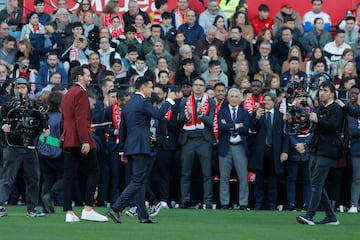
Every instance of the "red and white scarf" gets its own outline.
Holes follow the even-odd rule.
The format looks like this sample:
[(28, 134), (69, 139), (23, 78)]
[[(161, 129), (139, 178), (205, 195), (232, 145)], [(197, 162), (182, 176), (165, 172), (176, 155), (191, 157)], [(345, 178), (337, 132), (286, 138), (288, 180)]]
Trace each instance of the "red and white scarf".
[(155, 11), (154, 14), (153, 23), (156, 24), (162, 24), (161, 12), (159, 11)]
[[(203, 129), (205, 128), (204, 124), (201, 119), (202, 118), (198, 118), (197, 115), (195, 107), (195, 99), (194, 94), (191, 94), (188, 98), (184, 108), (185, 114), (188, 113), (188, 107), (191, 106), (192, 112), (190, 118), (190, 119), (183, 127), (184, 130), (190, 130)], [(209, 113), (210, 108), (208, 95), (206, 94), (205, 93), (202, 97), (201, 103), (202, 105), (202, 113), (207, 114)]]
[[(117, 102), (116, 100), (112, 106), (112, 119), (113, 125), (116, 130), (119, 130), (120, 128), (121, 114), (121, 110), (118, 104), (118, 100)], [(118, 145), (120, 137), (119, 133), (116, 137), (116, 142)]]
[(217, 140), (219, 136), (218, 121), (218, 114), (221, 107), (224, 101), (223, 99), (220, 103), (216, 103), (215, 112), (213, 124), (213, 130), (216, 141)]
[(259, 104), (262, 102), (263, 95), (261, 93), (258, 98), (258, 101), (256, 101), (253, 95), (250, 97), (246, 99), (245, 100), (243, 104), (243, 108), (249, 112), (251, 114), (258, 105)]

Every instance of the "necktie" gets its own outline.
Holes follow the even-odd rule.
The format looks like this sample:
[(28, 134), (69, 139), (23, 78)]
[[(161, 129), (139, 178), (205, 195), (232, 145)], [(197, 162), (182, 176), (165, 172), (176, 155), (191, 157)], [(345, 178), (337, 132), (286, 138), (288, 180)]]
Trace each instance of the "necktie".
[(272, 128), (271, 117), (271, 113), (269, 110), (266, 115), (266, 140), (267, 144), (272, 144)]
[(232, 109), (232, 121), (235, 122), (236, 120), (236, 109), (234, 106)]

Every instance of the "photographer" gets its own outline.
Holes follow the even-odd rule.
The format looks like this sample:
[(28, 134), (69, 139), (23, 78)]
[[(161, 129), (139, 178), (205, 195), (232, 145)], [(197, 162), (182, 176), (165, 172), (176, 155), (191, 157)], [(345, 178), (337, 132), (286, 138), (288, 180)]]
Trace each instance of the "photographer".
[(336, 161), (341, 153), (341, 142), (338, 135), (342, 127), (343, 115), (341, 107), (333, 101), (336, 99), (336, 89), (333, 83), (329, 81), (323, 81), (319, 87), (319, 99), (321, 104), (316, 113), (314, 112), (310, 113), (310, 120), (315, 124), (314, 131), (314, 135), (309, 145), (309, 149), (311, 154), (310, 163), (311, 189), (312, 189), (310, 202), (306, 214), (297, 216), (296, 219), (299, 223), (313, 225), (315, 224), (313, 219), (320, 204), (326, 214), (325, 218), (316, 224), (338, 225), (339, 223), (332, 209), (324, 184), (330, 170), (336, 166)]
[(42, 212), (37, 212), (35, 208), (38, 203), (40, 174), (40, 169), (36, 149), (33, 147), (35, 139), (42, 130), (45, 137), (49, 136), (50, 131), (47, 127), (47, 123), (44, 116), (36, 109), (34, 109), (34, 102), (28, 99), (29, 85), (25, 78), (17, 78), (14, 83), (15, 99), (8, 104), (2, 107), (1, 111), (3, 119), (2, 124), (2, 130), (5, 141), (3, 153), (3, 169), (0, 181), (0, 217), (6, 216), (5, 203), (8, 199), (18, 171), (22, 163), (23, 165), (23, 174), (26, 186), (26, 191), (27, 217), (40, 217), (45, 216)]

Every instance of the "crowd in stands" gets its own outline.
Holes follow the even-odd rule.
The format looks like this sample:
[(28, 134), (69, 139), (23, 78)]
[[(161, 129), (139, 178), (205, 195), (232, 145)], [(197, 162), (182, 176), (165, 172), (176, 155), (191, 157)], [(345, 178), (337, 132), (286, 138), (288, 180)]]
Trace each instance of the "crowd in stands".
[[(12, 83), (15, 78), (27, 78), (30, 88), (30, 96), (47, 101), (49, 94), (55, 91), (65, 94), (74, 82), (73, 72), (79, 65), (88, 65), (92, 79), (88, 97), (93, 100), (92, 113), (93, 123), (113, 122), (111, 126), (97, 128), (94, 132), (101, 174), (98, 185), (96, 204), (103, 206), (116, 200), (128, 180), (126, 164), (120, 162), (118, 156), (119, 124), (114, 121), (114, 106), (121, 108), (135, 91), (134, 84), (139, 76), (154, 82), (154, 106), (163, 104), (168, 90), (181, 92), (185, 100), (177, 102), (165, 117), (165, 122), (153, 121), (151, 130), (156, 139), (152, 142), (155, 157), (147, 188), (150, 205), (175, 208), (175, 201), (181, 208), (199, 207), (198, 203), (204, 204), (204, 208), (212, 209), (214, 204), (223, 209), (236, 208), (243, 210), (278, 210), (280, 205), (292, 211), (306, 210), (310, 200), (309, 151), (307, 146), (313, 135), (311, 131), (303, 136), (286, 134), (284, 102), (300, 106), (304, 95), (311, 109), (316, 109), (320, 105), (316, 93), (320, 81), (332, 81), (338, 92), (338, 98), (350, 107), (359, 108), (360, 40), (360, 4), (337, 24), (331, 21), (330, 15), (322, 11), (323, 0), (311, 0), (312, 7), (303, 17), (293, 8), (292, 1), (281, 1), (280, 8), (270, 10), (276, 13), (273, 19), (269, 17), (270, 7), (261, 3), (254, 17), (249, 20), (248, 3), (244, 0), (209, 0), (207, 5), (198, 0), (178, 0), (175, 9), (168, 9), (168, 0), (155, 0), (156, 11), (148, 13), (141, 10), (136, 0), (129, 0), (126, 13), (119, 13), (118, 0), (109, 0), (100, 15), (94, 11), (90, 0), (80, 0), (77, 12), (72, 12), (67, 9), (65, 0), (58, 0), (58, 7), (52, 12), (44, 12), (45, 0), (34, 0), (34, 10), (25, 16), (18, 0), (7, 0), (5, 8), (0, 11), (0, 100), (3, 105), (13, 96)], [(358, 148), (360, 121), (348, 115), (346, 129), (351, 139), (351, 150), (337, 162), (337, 167), (332, 169), (328, 178), (329, 196), (334, 208), (345, 206), (352, 212), (358, 212), (360, 191), (360, 152)], [(231, 159), (221, 138), (230, 131), (221, 110), (237, 97), (242, 101), (238, 109), (232, 110), (239, 114), (239, 122), (233, 121), (237, 134), (226, 135), (230, 140), (230, 148), (239, 147)], [(61, 187), (51, 188), (48, 181), (54, 181), (46, 171), (41, 196), (51, 197), (55, 204), (62, 204)], [(272, 126), (269, 135), (257, 121), (266, 117), (267, 113), (260, 113), (260, 108), (272, 111)], [(20, 173), (9, 203), (16, 203), (21, 195), (25, 199)], [(82, 204), (83, 198), (80, 171), (79, 182), (73, 195), (76, 204)], [(287, 91), (290, 85), (303, 93), (295, 96)], [(39, 155), (40, 163), (48, 156)], [(56, 166), (61, 178), (61, 164)]]

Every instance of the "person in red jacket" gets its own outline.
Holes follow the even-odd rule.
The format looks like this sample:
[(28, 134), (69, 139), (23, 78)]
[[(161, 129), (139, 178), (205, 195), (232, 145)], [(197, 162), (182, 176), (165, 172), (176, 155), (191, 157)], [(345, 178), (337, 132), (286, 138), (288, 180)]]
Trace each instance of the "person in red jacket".
[(258, 7), (258, 15), (252, 18), (251, 21), (254, 31), (254, 36), (257, 36), (259, 32), (263, 29), (267, 29), (272, 30), (274, 22), (272, 18), (269, 17), (270, 8), (265, 4), (260, 4)]

